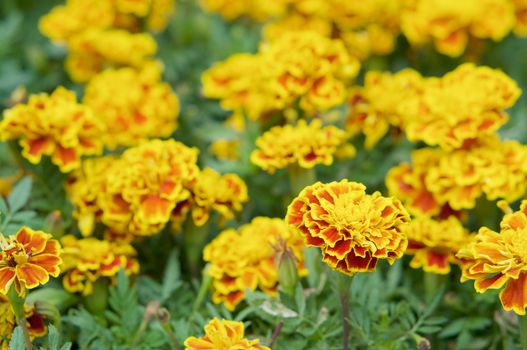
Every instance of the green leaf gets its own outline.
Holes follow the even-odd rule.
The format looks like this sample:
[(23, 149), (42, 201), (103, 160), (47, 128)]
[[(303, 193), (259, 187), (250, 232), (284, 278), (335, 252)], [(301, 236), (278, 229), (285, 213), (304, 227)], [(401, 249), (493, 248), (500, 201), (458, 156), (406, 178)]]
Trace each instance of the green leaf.
[(12, 191), (8, 196), (7, 201), (9, 208), (10, 212), (15, 213), (24, 206), (27, 202), (31, 193), (32, 183), (31, 177), (27, 176), (19, 181), (14, 187)]
[(178, 250), (174, 249), (170, 254), (165, 268), (162, 287), (161, 294), (161, 301), (162, 303), (168, 299), (173, 293), (176, 290), (180, 287), (182, 283), (180, 279), (181, 275), (180, 267)]
[(48, 345), (50, 350), (57, 350), (59, 347), (59, 334), (56, 328), (51, 324), (48, 327), (48, 333), (47, 337)]
[(305, 311), (306, 307), (306, 300), (303, 289), (301, 283), (297, 283), (297, 284), (295, 292), (295, 300), (298, 312), (301, 315), (303, 315)]
[(9, 350), (25, 350), (25, 346), (23, 333), (21, 327), (17, 326), (14, 331), (12, 335), (11, 339), (9, 343)]
[(453, 321), (440, 332), (439, 335), (440, 338), (446, 338), (454, 336), (460, 333), (463, 329), (465, 325), (466, 321), (465, 319), (458, 319), (454, 321)]
[(438, 326), (421, 326), (423, 327), (419, 327), (418, 331), (419, 333), (430, 334), (436, 333), (442, 329), (442, 327)]

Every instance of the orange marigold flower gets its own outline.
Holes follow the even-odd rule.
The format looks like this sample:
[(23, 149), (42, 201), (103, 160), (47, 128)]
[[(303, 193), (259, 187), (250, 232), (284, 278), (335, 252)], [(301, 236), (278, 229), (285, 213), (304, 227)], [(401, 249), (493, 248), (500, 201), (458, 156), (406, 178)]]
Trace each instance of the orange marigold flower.
[(169, 84), (161, 82), (161, 68), (159, 64), (153, 62), (143, 66), (140, 70), (129, 68), (109, 69), (93, 77), (87, 85), (83, 103), (91, 108), (99, 120), (107, 125), (107, 131), (102, 138), (106, 146), (111, 149), (123, 146), (129, 146), (134, 145), (145, 139), (170, 136), (176, 128), (179, 109), (179, 101)]
[(6, 295), (13, 283), (18, 294), (25, 295), (26, 290), (35, 288), (49, 281), (49, 276), (57, 277), (60, 272), (59, 266), (63, 260), (60, 257), (60, 246), (59, 242), (51, 238), (52, 236), (42, 231), (37, 231), (27, 227), (22, 227), (14, 236), (10, 236), (6, 238), (0, 235), (0, 293)]
[(365, 147), (369, 149), (373, 148), (378, 141), (388, 132), (390, 125), (404, 130), (406, 124), (407, 112), (404, 106), (411, 99), (416, 99), (422, 89), (423, 79), (419, 73), (410, 69), (406, 69), (394, 74), (386, 72), (377, 72), (373, 71), (367, 72), (365, 77), (364, 86), (352, 89), (349, 100), (349, 111), (345, 124), (345, 128), (352, 136), (362, 132), (365, 136)]
[(502, 289), (499, 296), (503, 307), (507, 311), (513, 311), (520, 315), (525, 315), (525, 309), (527, 305), (527, 258), (526, 254), (527, 242), (527, 201), (523, 201), (519, 211), (505, 215), (500, 225), (500, 234), (487, 228), (483, 227), (469, 244), (460, 250), (456, 256), (461, 260), (462, 271), (461, 282), (471, 279), (475, 281), (474, 287), (478, 293), (482, 293), (489, 289)]
[(57, 165), (62, 172), (68, 172), (80, 166), (81, 156), (99, 154), (103, 151), (100, 135), (104, 130), (104, 126), (93, 114), (90, 108), (77, 103), (75, 93), (59, 86), (51, 95), (43, 93), (30, 96), (28, 104), (19, 104), (4, 112), (4, 118), (0, 123), (0, 137), (4, 140), (18, 140), (23, 149), (21, 154), (32, 163), (36, 164), (40, 162), (42, 155), (50, 156), (53, 163)]
[(196, 179), (189, 184), (189, 188), (192, 194), (190, 201), (193, 222), (198, 226), (202, 226), (208, 221), (211, 210), (215, 210), (222, 216), (223, 220), (228, 220), (234, 218), (234, 211), (241, 211), (243, 203), (248, 200), (247, 188), (245, 183), (237, 174), (227, 174), (223, 175), (210, 168), (205, 168), (199, 174)]
[(425, 271), (440, 274), (448, 274), (450, 271), (450, 264), (460, 262), (454, 256), (463, 246), (469, 242), (470, 237), (468, 232), (457, 218), (451, 216), (444, 220), (439, 221), (429, 218), (423, 217), (419, 217), (412, 220), (405, 230), (408, 236), (408, 246), (405, 254), (414, 255), (409, 265), (413, 268), (421, 268)]
[[(88, 295), (92, 293), (93, 289), (93, 283), (100, 278), (107, 277), (113, 278), (121, 268), (129, 275), (139, 273), (139, 264), (134, 257), (136, 253), (133, 247), (129, 244), (113, 242), (91, 238), (78, 239), (72, 235), (67, 235), (61, 238), (61, 242), (63, 247), (63, 262), (61, 269), (64, 274), (63, 283), (65, 289), (70, 292), (80, 292), (84, 295)], [(85, 253), (89, 251), (89, 255)]]
[[(16, 327), (16, 317), (8, 298), (0, 293), (0, 315), (2, 315), (0, 322), (0, 350), (8, 350), (10, 339)], [(44, 317), (38, 313), (35, 307), (25, 304), (24, 307), (26, 323), (31, 340), (35, 338), (44, 336), (47, 332), (47, 327), (44, 321)]]
[(200, 338), (194, 337), (187, 338), (184, 343), (185, 350), (201, 350), (205, 349), (224, 350), (272, 350), (268, 347), (259, 345), (259, 339), (248, 340), (244, 338), (244, 324), (241, 322), (225, 320), (219, 320), (214, 317), (205, 327), (205, 336)]
[(205, 261), (210, 263), (209, 275), (213, 277), (213, 302), (218, 303), (223, 302), (228, 309), (233, 310), (244, 299), (246, 289), (254, 290), (258, 288), (271, 295), (275, 295), (278, 285), (278, 273), (274, 258), (276, 253), (273, 246), (285, 240), (285, 245), (292, 251), (297, 260), (298, 271), (300, 276), (308, 275), (303, 263), (303, 245), (302, 238), (295, 232), (287, 227), (282, 219), (262, 217), (256, 217), (248, 224), (244, 225), (237, 230), (231, 229), (224, 230), (210, 243), (206, 246), (203, 252), (203, 257)]
[(379, 192), (369, 195), (365, 193), (366, 187), (362, 184), (344, 180), (325, 184), (318, 182), (305, 188), (289, 205), (285, 221), (291, 226), (299, 230), (303, 235), (308, 246), (321, 247), (323, 259), (331, 268), (347, 274), (364, 271), (374, 271), (377, 263), (378, 259), (385, 259), (391, 264), (403, 255), (408, 243), (404, 228), (411, 218), (398, 199), (383, 197)]
[(258, 166), (270, 173), (274, 173), (278, 169), (284, 168), (293, 164), (297, 164), (301, 167), (306, 168), (311, 168), (318, 164), (331, 165), (333, 162), (333, 157), (339, 147), (344, 145), (347, 138), (345, 132), (333, 126), (322, 127), (320, 120), (313, 120), (309, 125), (303, 120), (299, 120), (296, 125), (277, 126), (272, 128), (259, 137), (256, 141), (257, 149), (252, 152), (251, 157), (251, 161)]
[(527, 36), (527, 0), (513, 0), (515, 8), (515, 12), (516, 20), (515, 26), (513, 30), (516, 35), (524, 37)]
[(440, 1), (430, 0), (417, 0), (409, 2), (402, 14), (402, 31), (411, 43), (415, 45), (422, 45), (432, 41), (439, 53), (455, 57), (460, 56), (464, 51), (470, 38), (485, 39), (489, 38), (495, 41), (500, 41), (509, 33), (514, 24), (514, 9), (511, 1), (495, 0), (466, 0), (461, 3), (455, 0), (444, 0)]
[(514, 104), (521, 92), (516, 83), (505, 74), (500, 71), (486, 67), (477, 67), (472, 64), (464, 64), (441, 78), (428, 78), (419, 98), (408, 101), (405, 105), (405, 113), (409, 115), (405, 130), (408, 137), (411, 141), (423, 141), (430, 145), (438, 145), (447, 150), (459, 149), (469, 146), (476, 139), (494, 134), (498, 128), (507, 121), (508, 115), (504, 110)]
[(191, 195), (188, 185), (198, 176), (199, 170), (196, 164), (198, 153), (197, 149), (188, 147), (174, 140), (151, 140), (126, 150), (114, 165), (107, 170), (103, 188), (97, 197), (97, 205), (101, 211), (100, 219), (104, 224), (118, 232), (127, 232), (137, 235), (150, 235), (159, 232), (169, 221), (173, 211), (178, 203), (186, 201)]

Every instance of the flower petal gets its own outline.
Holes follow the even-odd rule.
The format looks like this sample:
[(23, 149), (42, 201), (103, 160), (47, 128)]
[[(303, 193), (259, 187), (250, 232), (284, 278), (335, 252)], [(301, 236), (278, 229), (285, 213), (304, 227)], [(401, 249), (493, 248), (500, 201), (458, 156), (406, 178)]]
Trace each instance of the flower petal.
[(42, 267), (29, 263), (24, 264), (16, 266), (16, 274), (19, 280), (24, 283), (26, 288), (29, 289), (37, 287), (39, 284), (43, 284), (47, 283), (49, 279), (49, 275), (47, 271)]

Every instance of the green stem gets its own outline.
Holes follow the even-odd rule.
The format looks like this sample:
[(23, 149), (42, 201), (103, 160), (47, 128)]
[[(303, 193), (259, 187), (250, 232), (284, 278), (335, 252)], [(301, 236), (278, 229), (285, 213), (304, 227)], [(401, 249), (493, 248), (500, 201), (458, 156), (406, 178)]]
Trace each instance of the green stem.
[(521, 349), (523, 350), (527, 350), (527, 316), (519, 316), (520, 335), (521, 343)]
[(24, 339), (26, 350), (32, 350), (32, 344), (27, 326), (27, 322), (24, 309), (25, 298), (19, 296), (14, 287), (11, 287), (7, 295), (15, 315), (16, 321), (19, 327), (21, 327)]
[(202, 282), (197, 296), (193, 305), (192, 311), (194, 315), (198, 310), (206, 296), (208, 290), (212, 281), (212, 277), (210, 276), (208, 272), (209, 267), (208, 265), (203, 269), (202, 278)]
[(106, 310), (108, 301), (108, 280), (105, 278), (100, 278), (94, 282), (93, 289), (92, 293), (84, 297), (84, 305), (86, 306), (87, 310), (96, 315), (102, 315), (105, 310)]
[(340, 273), (338, 277), (338, 290), (341, 307), (342, 316), (343, 332), (342, 338), (343, 342), (342, 350), (349, 350), (350, 326), (349, 322), (350, 304), (351, 298), (350, 291), (352, 280), (352, 276), (348, 276), (344, 274)]
[(297, 164), (290, 165), (288, 168), (290, 183), (290, 187), (293, 195), (295, 196), (299, 194), (305, 187), (311, 185), (317, 181), (316, 174), (314, 168), (308, 168), (310, 169), (303, 168)]
[(434, 273), (428, 272), (424, 272), (424, 281), (425, 295), (425, 299), (426, 303), (430, 303), (434, 298), (439, 290), (446, 282), (445, 277), (447, 275), (441, 275)]
[(183, 236), (186, 259), (191, 273), (194, 278), (199, 278), (201, 261), (201, 254), (209, 232), (208, 222), (202, 226), (196, 226), (192, 218), (188, 217), (184, 223)]

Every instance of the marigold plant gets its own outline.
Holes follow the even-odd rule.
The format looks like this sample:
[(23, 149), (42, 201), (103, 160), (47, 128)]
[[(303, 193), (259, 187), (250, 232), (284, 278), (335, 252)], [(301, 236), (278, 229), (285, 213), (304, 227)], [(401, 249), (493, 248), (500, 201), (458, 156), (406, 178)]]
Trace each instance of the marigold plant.
[(386, 259), (390, 264), (402, 256), (408, 244), (404, 226), (410, 221), (409, 215), (398, 199), (382, 197), (379, 192), (369, 195), (365, 193), (366, 187), (359, 183), (342, 180), (325, 184), (318, 182), (305, 188), (290, 204), (286, 216), (286, 223), (301, 232), (307, 245), (321, 248), (324, 262), (334, 269), (347, 274), (364, 271), (374, 271), (378, 260)]

